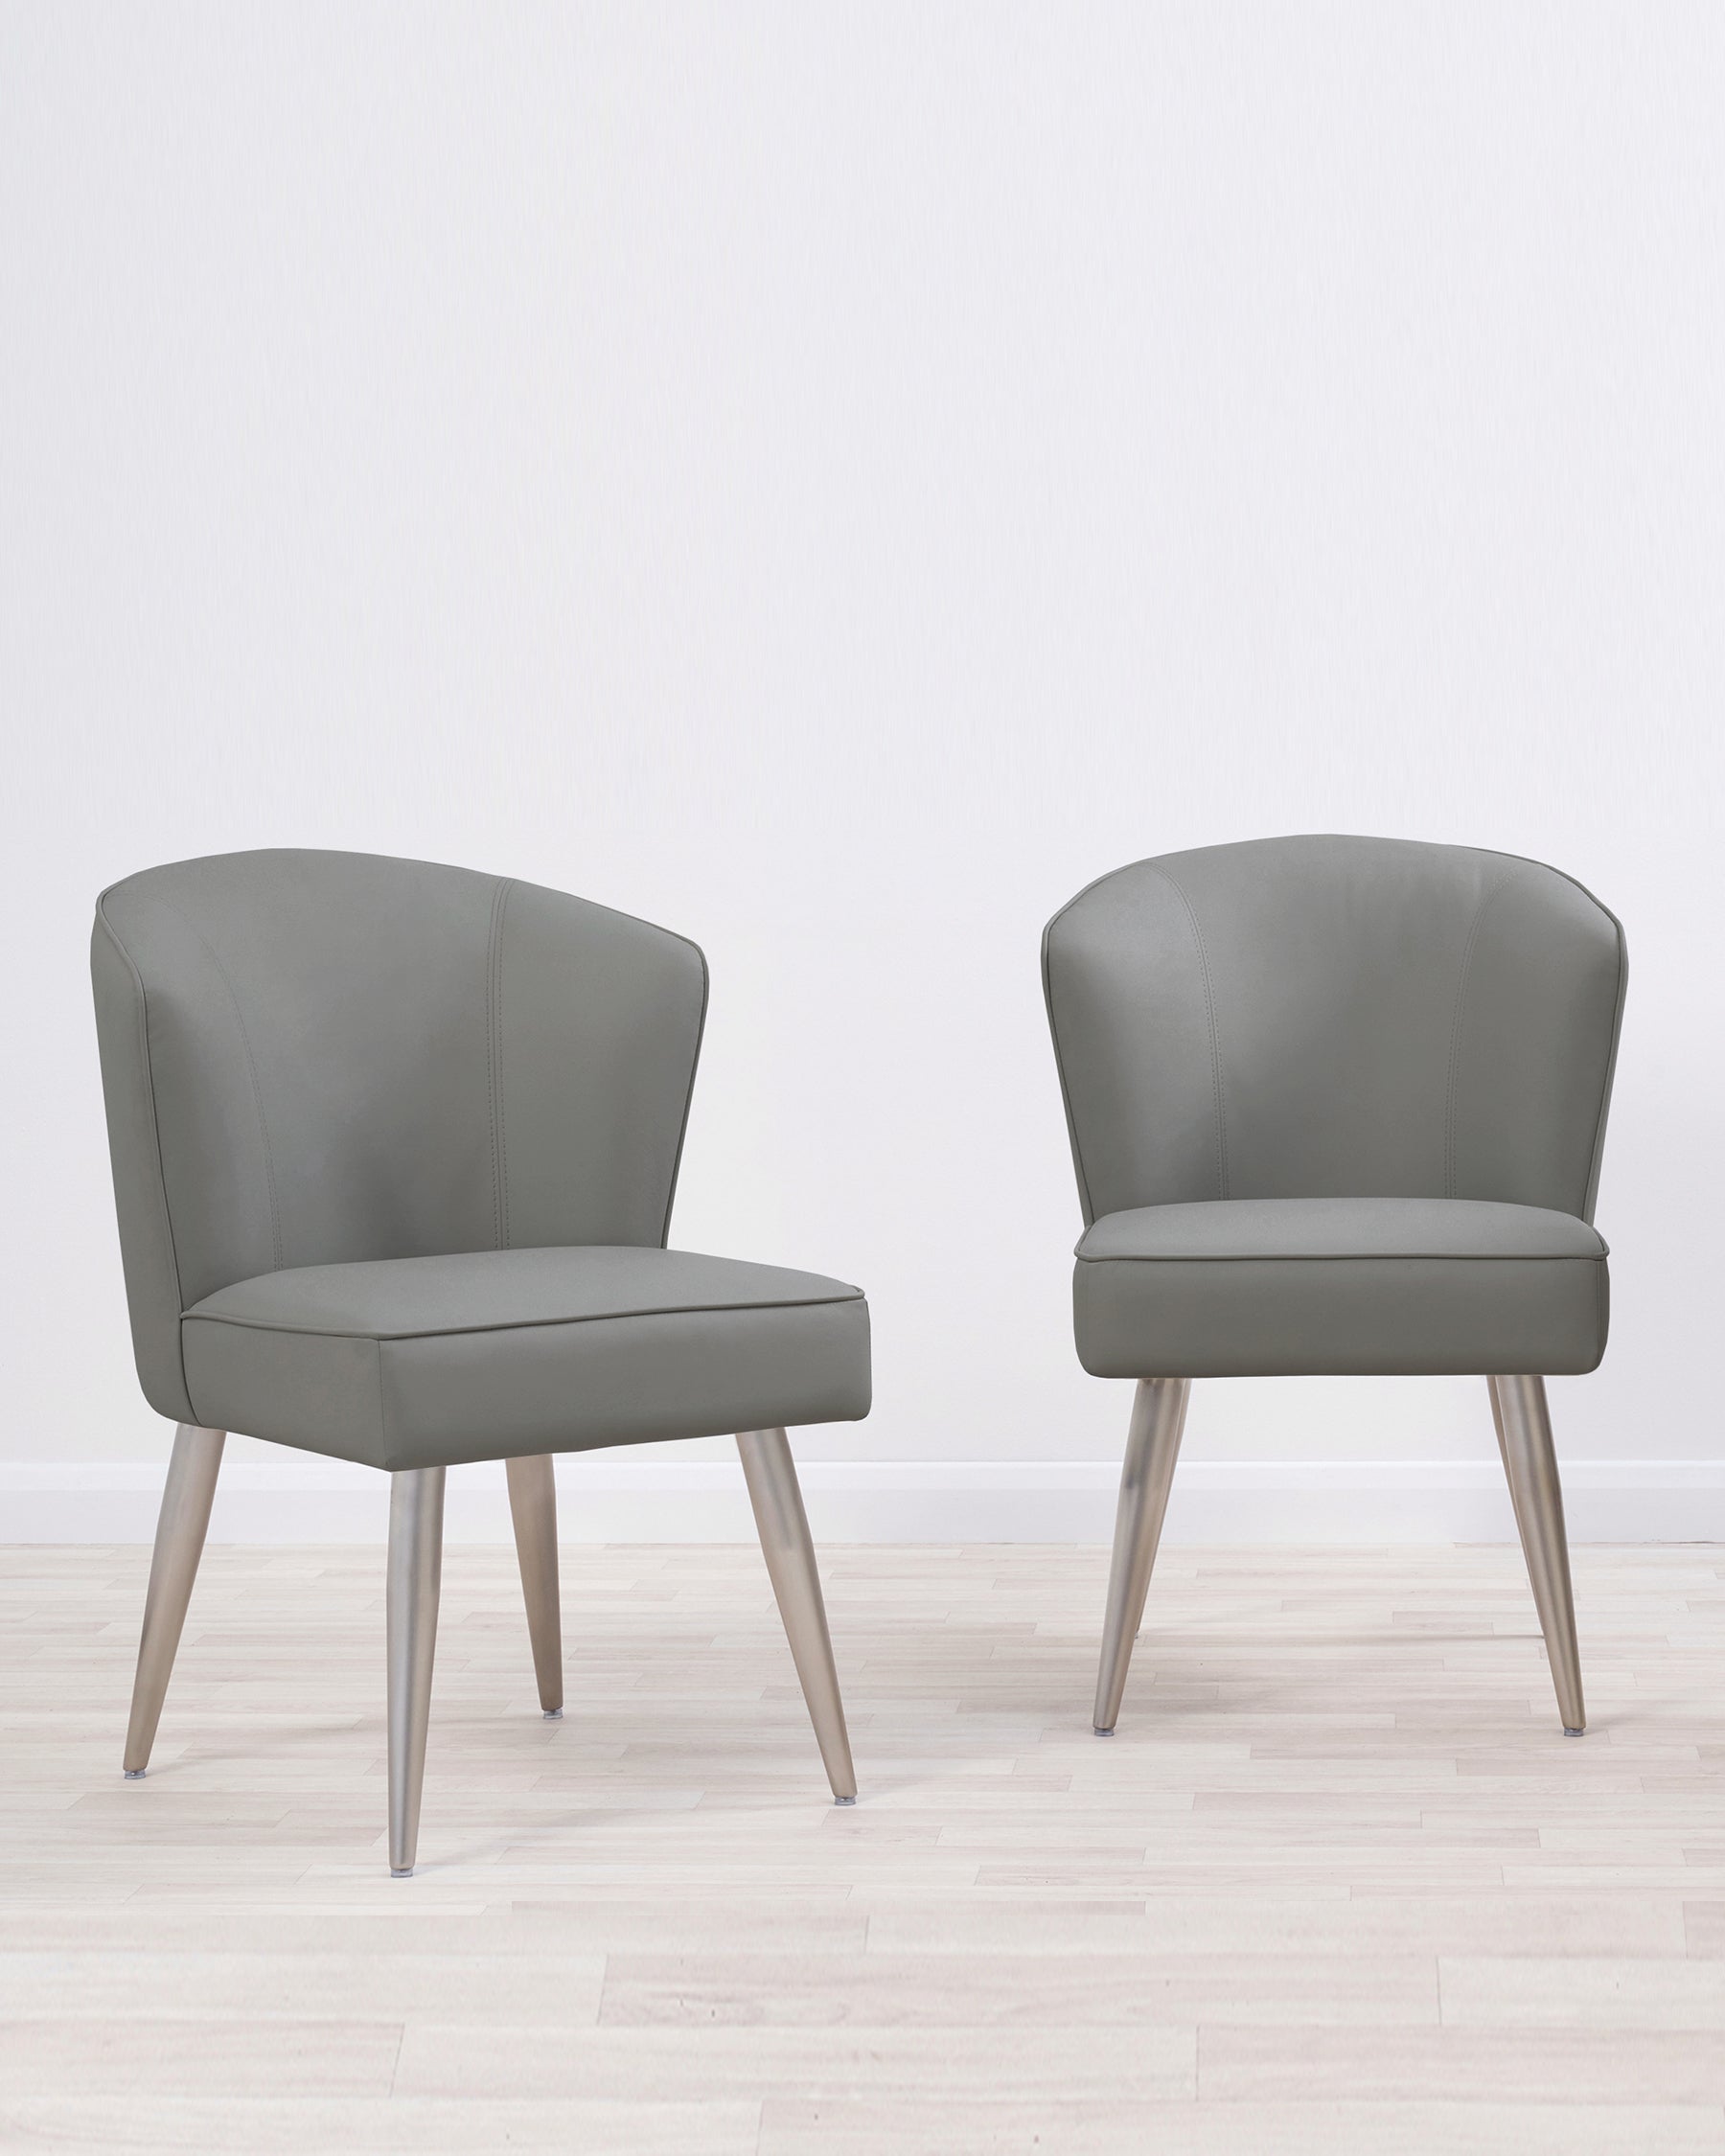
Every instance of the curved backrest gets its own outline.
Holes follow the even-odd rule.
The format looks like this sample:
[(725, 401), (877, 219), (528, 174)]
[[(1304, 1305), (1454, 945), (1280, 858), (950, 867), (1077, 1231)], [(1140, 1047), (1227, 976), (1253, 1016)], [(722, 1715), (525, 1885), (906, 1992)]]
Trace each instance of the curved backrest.
[(510, 1247), (663, 1243), (704, 1015), (706, 964), (693, 943), (632, 918), (547, 889), (447, 866), (334, 852), (267, 851), (213, 857), (147, 871), (110, 888), (98, 904), (91, 962), (122, 1247), (140, 1378), (152, 1406), (175, 1419), (193, 1420), (179, 1364), (180, 1312), (228, 1283), (289, 1267)]
[(1193, 850), (1124, 867), (1082, 891), (1050, 924), (1044, 938), (1045, 984), (1086, 1220), (1131, 1207), (1217, 1198), (1445, 1196), (1518, 1203), (1592, 1217), (1626, 970), (1619, 923), (1574, 881), (1534, 861), (1473, 849), (1353, 837), (1299, 837)]

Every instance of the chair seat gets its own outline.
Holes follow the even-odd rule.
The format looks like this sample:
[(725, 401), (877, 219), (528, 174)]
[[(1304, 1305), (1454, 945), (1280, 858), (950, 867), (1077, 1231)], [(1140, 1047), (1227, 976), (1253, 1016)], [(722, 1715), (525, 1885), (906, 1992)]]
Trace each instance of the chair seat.
[(1329, 1374), (1554, 1374), (1591, 1371), (1604, 1353), (1608, 1316), (1607, 1246), (1588, 1223), (1567, 1213), (1499, 1203), (1440, 1199), (1323, 1198), (1223, 1200), (1122, 1210), (1097, 1219), (1076, 1248), (1074, 1329), (1080, 1361), (1094, 1375), (1125, 1377)]
[(200, 1423), (393, 1470), (863, 1417), (871, 1402), (867, 1306), (860, 1289), (820, 1275), (660, 1248), (586, 1246), (502, 1250), (312, 1267), (274, 1273), (230, 1285), (185, 1312), (180, 1328), (188, 1391)]

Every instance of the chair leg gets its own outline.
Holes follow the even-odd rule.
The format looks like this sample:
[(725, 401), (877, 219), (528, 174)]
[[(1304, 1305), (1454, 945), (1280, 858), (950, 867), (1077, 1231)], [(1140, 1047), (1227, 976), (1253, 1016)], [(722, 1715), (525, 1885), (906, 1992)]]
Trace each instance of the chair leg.
[(392, 1476), (387, 1586), (387, 1697), (390, 1870), (396, 1876), (408, 1876), (414, 1868), (421, 1807), (440, 1590), (446, 1469), (437, 1467), (395, 1472)]
[(1488, 1380), (1502, 1455), (1565, 1734), (1579, 1736), (1586, 1726), (1560, 1479), (1554, 1452), (1543, 1376), (1499, 1375)]
[(126, 1778), (142, 1778), (149, 1761), (205, 1539), (225, 1440), (225, 1433), (181, 1423), (177, 1429), (160, 1509), (150, 1577), (123, 1763)]
[(1093, 1713), (1095, 1733), (1112, 1735), (1119, 1712), (1131, 1657), (1143, 1612), (1183, 1433), (1191, 1381), (1164, 1376), (1138, 1382), (1128, 1436), (1118, 1501), (1104, 1631)]
[(854, 1803), (857, 1786), (815, 1553), (786, 1432), (782, 1428), (739, 1434), (737, 1443), (766, 1562), (813, 1726), (837, 1803)]
[(509, 1459), (506, 1464), (510, 1502), (540, 1700), (545, 1718), (562, 1718), (564, 1698), (556, 1489), (553, 1456), (543, 1455)]

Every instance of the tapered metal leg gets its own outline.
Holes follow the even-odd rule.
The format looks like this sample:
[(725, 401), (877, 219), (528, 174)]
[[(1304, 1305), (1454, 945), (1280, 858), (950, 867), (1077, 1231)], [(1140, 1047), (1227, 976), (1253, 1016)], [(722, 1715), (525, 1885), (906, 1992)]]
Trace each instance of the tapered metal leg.
[(390, 1869), (397, 1876), (408, 1875), (414, 1867), (421, 1807), (440, 1590), (446, 1469), (439, 1467), (392, 1474), (387, 1591), (387, 1690)]
[(1565, 1733), (1579, 1736), (1586, 1726), (1560, 1479), (1554, 1453), (1543, 1376), (1503, 1375), (1488, 1379), (1499, 1442)]
[(509, 1459), (506, 1465), (511, 1508), (540, 1706), (547, 1718), (562, 1717), (564, 1699), (556, 1490), (553, 1456), (546, 1455)]
[(206, 1535), (226, 1433), (182, 1423), (177, 1429), (159, 1516), (148, 1591), (124, 1758), (125, 1776), (138, 1779), (144, 1775), (150, 1754)]
[(739, 1434), (737, 1443), (766, 1562), (814, 1729), (837, 1802), (854, 1803), (857, 1786), (816, 1559), (788, 1438), (783, 1428)]
[(1131, 1657), (1143, 1612), (1184, 1423), (1191, 1381), (1178, 1378), (1153, 1378), (1138, 1382), (1126, 1447), (1117, 1510), (1103, 1639), (1092, 1721), (1098, 1734), (1112, 1734), (1119, 1712)]

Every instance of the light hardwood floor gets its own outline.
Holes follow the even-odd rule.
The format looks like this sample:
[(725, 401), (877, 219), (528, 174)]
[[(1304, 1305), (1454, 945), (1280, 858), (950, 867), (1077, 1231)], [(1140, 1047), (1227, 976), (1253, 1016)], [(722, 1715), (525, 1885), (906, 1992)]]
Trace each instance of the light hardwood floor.
[(1725, 1548), (1579, 1549), (1575, 1557), (1591, 1733), (1561, 1737), (1518, 1552), (1506, 1548), (1164, 1551), (1116, 1738), (1089, 1732), (1107, 1551), (997, 1547), (825, 1549), (822, 1566), (862, 1793), (855, 1810), (832, 1807), (757, 1550), (740, 1548), (565, 1548), (566, 1720), (540, 1721), (511, 1553), (455, 1547), (448, 1556), (419, 1874), (385, 1873), (381, 1551), (209, 1549), (148, 1780), (123, 1783), (119, 1760), (148, 1551), (12, 1548), (0, 1561), (0, 2146), (39, 2149), (702, 2151), (702, 2156), (971, 2156), (972, 2151), (1725, 2151)]

